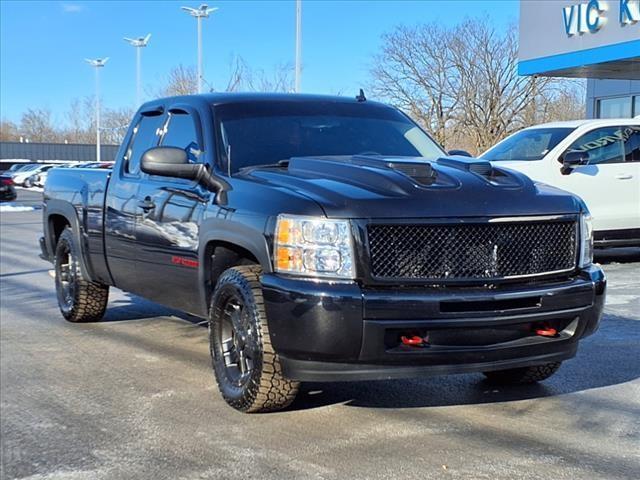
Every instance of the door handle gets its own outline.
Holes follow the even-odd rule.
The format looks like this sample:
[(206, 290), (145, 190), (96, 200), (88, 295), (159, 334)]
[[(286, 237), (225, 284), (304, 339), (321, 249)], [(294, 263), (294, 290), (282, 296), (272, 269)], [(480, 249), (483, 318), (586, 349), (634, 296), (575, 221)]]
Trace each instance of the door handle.
[(633, 175), (631, 174), (619, 174), (615, 176), (616, 179), (621, 180), (632, 179), (633, 177)]
[(155, 208), (155, 203), (149, 198), (151, 197), (148, 197), (143, 200), (138, 202), (138, 207), (142, 209), (143, 211), (147, 212)]

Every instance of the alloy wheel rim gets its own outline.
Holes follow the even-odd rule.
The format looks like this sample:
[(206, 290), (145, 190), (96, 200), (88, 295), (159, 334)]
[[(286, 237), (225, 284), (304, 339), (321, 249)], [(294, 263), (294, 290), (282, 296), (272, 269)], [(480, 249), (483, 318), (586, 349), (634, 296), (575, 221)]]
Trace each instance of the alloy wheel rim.
[(220, 340), (226, 373), (231, 383), (240, 388), (249, 381), (254, 368), (257, 355), (257, 345), (255, 331), (252, 327), (249, 310), (238, 295), (230, 295), (223, 304), (221, 319)]
[(59, 287), (59, 299), (64, 306), (68, 308), (72, 307), (74, 301), (76, 286), (76, 269), (75, 260), (71, 254), (69, 247), (66, 244), (58, 261), (56, 277)]

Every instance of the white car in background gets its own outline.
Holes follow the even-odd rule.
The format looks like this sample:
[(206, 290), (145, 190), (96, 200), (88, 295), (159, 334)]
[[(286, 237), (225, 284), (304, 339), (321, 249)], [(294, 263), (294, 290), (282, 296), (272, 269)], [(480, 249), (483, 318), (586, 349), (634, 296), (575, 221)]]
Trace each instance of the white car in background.
[(31, 187), (35, 184), (36, 176), (56, 166), (55, 164), (34, 164), (17, 171), (12, 175), (13, 182), (17, 185), (28, 187)]
[(596, 246), (640, 246), (640, 118), (628, 119), (585, 120), (549, 123), (527, 128), (512, 134), (479, 156), (484, 159), (521, 172), (533, 179), (576, 194), (584, 200), (592, 215)]

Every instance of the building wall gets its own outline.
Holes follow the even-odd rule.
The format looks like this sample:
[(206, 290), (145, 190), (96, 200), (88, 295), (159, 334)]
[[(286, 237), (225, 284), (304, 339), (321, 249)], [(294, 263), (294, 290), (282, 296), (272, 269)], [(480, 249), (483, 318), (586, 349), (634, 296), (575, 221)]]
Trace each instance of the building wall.
[[(34, 161), (49, 161), (53, 160), (74, 161), (96, 161), (96, 149), (95, 145), (85, 144), (71, 144), (37, 143), (0, 142), (0, 159), (22, 159)], [(114, 161), (119, 147), (119, 145), (101, 145), (101, 161)]]
[(614, 102), (620, 105), (624, 109), (628, 109), (628, 115), (620, 115), (627, 117), (640, 116), (640, 80), (618, 80), (596, 79), (588, 79), (586, 96), (587, 118), (600, 118), (607, 115), (603, 112), (604, 108), (598, 108), (604, 106), (600, 103), (603, 99), (605, 102), (609, 101), (609, 105)]
[(520, 0), (520, 40), (519, 59), (523, 61), (562, 54), (598, 48), (603, 46), (637, 40), (640, 34), (640, 25), (636, 23), (627, 25), (621, 25), (618, 20), (620, 13), (620, 0), (599, 0), (599, 4), (608, 10), (603, 13), (602, 26), (596, 33), (579, 33), (569, 35), (566, 30), (564, 11), (566, 7), (577, 6), (573, 14), (576, 21), (578, 16), (577, 5), (583, 8), (587, 6), (587, 0)]
[(561, 77), (612, 79), (631, 79), (640, 80), (640, 0), (520, 0), (519, 61), (518, 70), (521, 75), (537, 75)]

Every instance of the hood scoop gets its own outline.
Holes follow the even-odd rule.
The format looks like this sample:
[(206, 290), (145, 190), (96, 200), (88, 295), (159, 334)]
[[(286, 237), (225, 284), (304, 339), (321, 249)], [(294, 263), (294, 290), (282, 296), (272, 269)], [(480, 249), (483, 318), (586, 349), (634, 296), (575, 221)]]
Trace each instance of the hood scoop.
[(453, 156), (451, 157), (442, 157), (437, 159), (438, 164), (460, 170), (467, 171), (481, 175), (487, 175), (491, 174), (492, 166), (490, 162), (469, 157), (457, 156)]
[[(371, 185), (382, 185), (388, 189), (406, 192), (416, 185), (435, 187), (455, 187), (459, 184), (447, 175), (437, 171), (429, 161), (416, 157), (388, 157), (369, 155), (353, 155), (355, 156), (295, 157), (288, 162), (288, 170), (291, 172), (320, 174), (325, 178), (339, 178), (354, 183), (364, 182), (365, 187), (369, 181)], [(394, 172), (402, 176), (389, 174)]]
[(436, 172), (430, 163), (424, 162), (390, 162), (386, 165), (392, 169), (401, 173), (411, 178), (421, 185), (432, 185), (436, 179)]
[(454, 156), (450, 157), (442, 157), (437, 160), (437, 164), (472, 173), (482, 178), (491, 184), (496, 186), (509, 187), (522, 187), (524, 184), (518, 177), (510, 172), (495, 167), (489, 162), (484, 160), (460, 156)]
[(427, 161), (418, 161), (410, 159), (390, 158), (362, 155), (356, 155), (351, 158), (351, 163), (358, 165), (376, 167), (385, 167), (398, 172), (409, 177), (419, 184), (429, 186), (435, 182), (437, 174), (431, 163)]

